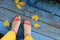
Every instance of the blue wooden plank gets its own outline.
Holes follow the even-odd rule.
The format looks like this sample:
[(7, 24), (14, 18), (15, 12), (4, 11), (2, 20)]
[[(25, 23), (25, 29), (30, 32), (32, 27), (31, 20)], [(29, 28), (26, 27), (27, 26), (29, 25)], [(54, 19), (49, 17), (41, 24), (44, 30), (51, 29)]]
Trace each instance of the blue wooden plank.
[[(5, 20), (8, 19), (11, 23), (13, 17), (15, 17), (16, 15), (20, 15), (20, 14), (24, 15), (24, 17), (22, 16), (24, 18), (25, 16), (27, 16), (27, 15), (24, 15), (24, 11), (23, 10), (25, 10), (25, 9), (19, 10), (16, 7), (14, 3), (14, 1), (11, 1), (10, 2), (8, 0), (6, 1), (6, 0), (4, 1), (4, 3), (0, 4), (2, 7), (4, 7), (4, 8), (0, 8), (1, 14), (0, 15), (2, 16), (2, 18), (0, 18), (1, 20)], [(60, 30), (56, 28), (54, 28), (53, 26), (50, 26), (51, 25), (45, 24), (45, 23), (41, 23), (41, 21), (35, 22), (35, 21), (31, 20), (31, 18), (30, 19), (33, 25), (34, 23), (38, 23), (43, 26), (41, 26), (43, 29), (41, 29), (41, 32), (40, 29), (39, 30), (34, 28), (32, 28), (33, 29), (33, 31), (39, 32), (37, 32), (56, 39), (59, 39), (60, 37), (59, 38)], [(42, 18), (42, 16), (40, 16), (40, 19), (43, 20), (42, 22), (44, 21), (44, 22), (49, 23), (57, 26), (57, 27), (60, 27), (60, 26), (58, 26), (60, 23), (58, 23), (59, 21), (58, 22), (51, 21), (50, 18), (49, 19), (47, 19), (48, 18), (48, 15), (47, 15), (47, 18)], [(45, 13), (45, 14), (43, 14), (43, 17), (46, 17), (45, 15), (46, 13), (45, 12), (42, 12)], [(10, 9), (9, 11), (5, 9), (4, 8)], [(25, 13), (29, 13), (29, 12), (27, 12), (28, 10), (27, 9)], [(33, 13), (31, 15), (35, 15)], [(11, 9), (13, 12), (11, 12)], [(28, 14), (28, 16), (31, 14)], [(9, 14), (9, 16), (7, 14)], [(52, 31), (51, 29), (53, 29)], [(50, 33), (48, 33), (49, 31)], [(57, 23), (57, 24), (54, 23)], [(27, 6), (29, 8), (29, 7)], [(14, 11), (16, 11), (14, 12)], [(14, 15), (12, 16), (12, 15)], [(11, 18), (9, 19), (9, 18)], [(6, 5), (5, 5), (6, 4)], [(4, 11), (4, 12), (3, 11)], [(17, 13), (16, 12), (17, 12)], [(30, 12), (31, 13), (31, 12)], [(18, 14), (19, 13), (19, 14)], [(11, 15), (11, 16), (10, 15)], [(8, 16), (8, 17), (7, 17)], [(55, 16), (54, 17), (55, 17)], [(28, 17), (27, 17), (28, 18)], [(57, 17), (58, 18), (58, 17)], [(49, 29), (48, 29), (49, 28)], [(48, 31), (47, 31), (48, 30)]]
[(26, 2), (28, 4), (30, 4), (34, 6), (36, 1), (39, 1), (37, 0), (20, 0)]
[(60, 8), (60, 4), (53, 5), (55, 4), (49, 3), (49, 4), (45, 2), (38, 2), (36, 6), (39, 8), (43, 8), (44, 9), (52, 12), (58, 15), (60, 15), (60, 13), (59, 10), (60, 12), (59, 6)]
[[(35, 28), (32, 28), (32, 30), (40, 33), (53, 38), (54, 39), (59, 40), (60, 39), (59, 35), (60, 33), (59, 34), (60, 30), (60, 29), (57, 29), (53, 27), (43, 23), (40, 23), (41, 27), (39, 30)], [(34, 23), (33, 20), (32, 22)], [(58, 32), (58, 30), (59, 30), (59, 31)]]
[[(13, 11), (20, 13), (20, 14), (24, 15), (24, 12), (22, 10), (30, 12), (28, 10), (30, 8), (30, 6), (26, 5), (22, 8), (22, 10), (18, 10), (16, 7), (14, 3), (14, 1), (12, 1), (8, 3), (8, 0), (3, 3), (3, 5), (0, 4), (3, 7), (7, 8)], [(45, 22), (56, 27), (60, 28), (60, 25), (59, 25), (60, 23), (59, 20), (60, 20), (60, 17), (57, 17), (57, 16), (55, 17), (55, 16), (52, 16), (49, 13), (47, 13), (48, 14), (48, 16), (46, 15), (46, 12), (42, 11), (43, 17), (45, 17), (46, 16), (46, 18), (44, 19), (49, 18), (48, 20), (43, 20)], [(36, 8), (33, 8), (32, 10), (35, 10)], [(35, 13), (32, 13), (33, 11), (29, 13), (35, 14)], [(43, 18), (40, 16), (39, 19)], [(54, 18), (56, 18), (56, 20), (53, 20)], [(49, 22), (52, 22), (53, 24), (49, 23)], [(50, 18), (48, 17), (50, 15)], [(6, 3), (8, 3), (7, 5)], [(26, 7), (28, 8), (26, 9)], [(38, 9), (37, 11), (39, 11)], [(39, 14), (37, 13), (37, 15)], [(26, 17), (27, 15), (25, 15)], [(48, 22), (48, 20), (50, 21)], [(55, 21), (57, 21), (56, 23)], [(6, 5), (5, 4), (6, 4)], [(40, 13), (41, 14), (41, 13)], [(30, 16), (29, 16), (30, 17)], [(40, 17), (41, 17), (41, 18)], [(56, 25), (55, 25), (56, 24)]]
[[(1, 20), (0, 22), (0, 33), (4, 33), (5, 34), (8, 30), (8, 28), (6, 28), (3, 26), (3, 22)], [(2, 28), (3, 28), (3, 29), (2, 30)]]
[(45, 36), (32, 32), (32, 36), (34, 40), (55, 40), (50, 38), (49, 38)]
[[(8, 20), (11, 23), (12, 22), (12, 18), (14, 18), (16, 15), (20, 15), (22, 17), (22, 19), (29, 19), (31, 21), (32, 25), (34, 24), (37, 23), (41, 25), (41, 29), (40, 28), (39, 29), (37, 29), (32, 26), (32, 31), (34, 31), (40, 34), (42, 34), (47, 36), (53, 38), (53, 39), (58, 39), (59, 40), (60, 39), (60, 35), (59, 34), (60, 34), (60, 29), (58, 29), (54, 27), (44, 23), (43, 23), (41, 21), (38, 21), (38, 22), (34, 21), (27, 17), (26, 16), (23, 16), (19, 14), (11, 11), (7, 10), (3, 8), (0, 8), (1, 10), (5, 12), (2, 12), (0, 10), (1, 14), (0, 15), (2, 15), (3, 17), (0, 17), (0, 20), (5, 19), (3, 21), (6, 20), (5, 18), (8, 17)], [(5, 15), (6, 13), (11, 14), (12, 16), (7, 16), (7, 15)], [(13, 13), (14, 15), (12, 15)], [(4, 16), (5, 15), (5, 16)], [(13, 16), (14, 16), (14, 17)], [(10, 17), (10, 18), (9, 18)]]

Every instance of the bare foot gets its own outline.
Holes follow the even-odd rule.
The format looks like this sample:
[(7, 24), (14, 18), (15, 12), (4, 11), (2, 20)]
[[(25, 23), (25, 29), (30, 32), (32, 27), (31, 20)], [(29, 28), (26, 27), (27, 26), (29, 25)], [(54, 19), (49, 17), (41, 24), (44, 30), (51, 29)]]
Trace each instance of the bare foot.
[(31, 26), (30, 21), (26, 20), (25, 22), (24, 20), (24, 37), (28, 35), (30, 36), (31, 34)]
[(16, 18), (14, 18), (12, 25), (12, 29), (11, 30), (15, 32), (17, 34), (21, 21), (21, 17), (20, 16), (16, 16)]

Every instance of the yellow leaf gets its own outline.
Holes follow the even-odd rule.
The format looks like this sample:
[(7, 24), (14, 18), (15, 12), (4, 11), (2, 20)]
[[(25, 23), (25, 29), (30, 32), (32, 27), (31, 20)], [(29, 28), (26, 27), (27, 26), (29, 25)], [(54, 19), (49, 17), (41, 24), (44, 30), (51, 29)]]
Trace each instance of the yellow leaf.
[(20, 7), (18, 4), (16, 5), (18, 9), (21, 9), (21, 5)]
[(18, 2), (19, 4), (19, 0), (15, 0), (16, 5)]
[(39, 28), (40, 26), (40, 25), (36, 23), (37, 24), (34, 24), (35, 29), (36, 28)]
[(9, 23), (6, 19), (4, 22), (4, 26), (7, 27), (9, 26)]
[(18, 5), (23, 6), (25, 5), (25, 2), (19, 2)]
[(38, 21), (38, 15), (33, 15), (32, 18), (33, 20)]

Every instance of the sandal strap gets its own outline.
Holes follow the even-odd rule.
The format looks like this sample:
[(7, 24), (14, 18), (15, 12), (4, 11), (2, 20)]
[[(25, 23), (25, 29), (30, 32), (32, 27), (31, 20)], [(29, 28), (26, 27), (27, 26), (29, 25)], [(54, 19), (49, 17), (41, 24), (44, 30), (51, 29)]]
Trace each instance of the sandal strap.
[(31, 26), (31, 24), (27, 22), (25, 22), (23, 23)]

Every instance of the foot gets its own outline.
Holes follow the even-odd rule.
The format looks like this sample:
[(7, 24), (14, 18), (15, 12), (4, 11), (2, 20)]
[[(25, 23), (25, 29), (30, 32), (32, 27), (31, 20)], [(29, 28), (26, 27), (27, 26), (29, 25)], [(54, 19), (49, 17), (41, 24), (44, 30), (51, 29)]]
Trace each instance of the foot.
[(16, 18), (14, 18), (12, 25), (12, 29), (11, 30), (15, 32), (17, 34), (21, 21), (21, 17), (20, 16), (16, 16)]
[(24, 36), (31, 35), (31, 26), (30, 21), (26, 20), (25, 22), (24, 20)]

